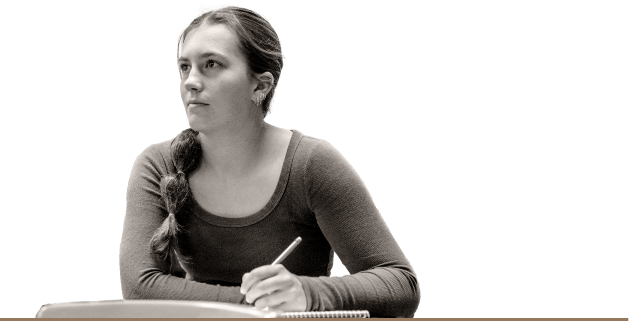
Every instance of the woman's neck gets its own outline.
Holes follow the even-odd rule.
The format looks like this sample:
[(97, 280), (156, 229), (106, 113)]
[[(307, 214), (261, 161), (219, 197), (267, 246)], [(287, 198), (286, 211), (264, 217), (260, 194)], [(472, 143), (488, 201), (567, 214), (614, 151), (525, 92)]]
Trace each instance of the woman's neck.
[(214, 131), (210, 133), (199, 132), (198, 138), (201, 143), (203, 152), (203, 158), (201, 167), (219, 176), (230, 177), (247, 175), (259, 164), (259, 160), (265, 154), (265, 140), (271, 126), (262, 121), (254, 124), (248, 124), (245, 126), (232, 127), (219, 131)]

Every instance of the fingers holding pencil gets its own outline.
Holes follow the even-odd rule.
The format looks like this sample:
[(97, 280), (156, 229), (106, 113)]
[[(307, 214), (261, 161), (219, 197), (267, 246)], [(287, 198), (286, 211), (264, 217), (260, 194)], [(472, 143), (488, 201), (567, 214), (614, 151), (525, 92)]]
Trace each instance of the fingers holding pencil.
[[(240, 293), (245, 294), (260, 281), (270, 277), (277, 274), (281, 271), (281, 268), (272, 269), (267, 266), (263, 266), (253, 270), (249, 273), (244, 273)], [(282, 263), (284, 259), (288, 257), (301, 241), (301, 237), (297, 237), (271, 264), (273, 266)]]
[(268, 307), (278, 308), (284, 311), (305, 311), (306, 305), (306, 298), (301, 283), (294, 274), (290, 273), (284, 266), (280, 264), (297, 246), (302, 241), (299, 236), (272, 264), (259, 267), (243, 275), (243, 279), (240, 292), (245, 295), (246, 301), (253, 304), (260, 309)]
[(300, 312), (305, 311), (306, 305), (306, 299), (302, 284), (295, 275), (291, 273), (280, 263), (275, 265), (268, 265), (259, 267), (244, 275), (241, 287), (241, 293), (245, 294), (245, 298), (248, 303), (253, 304), (260, 309), (270, 307), (286, 311), (291, 311)]

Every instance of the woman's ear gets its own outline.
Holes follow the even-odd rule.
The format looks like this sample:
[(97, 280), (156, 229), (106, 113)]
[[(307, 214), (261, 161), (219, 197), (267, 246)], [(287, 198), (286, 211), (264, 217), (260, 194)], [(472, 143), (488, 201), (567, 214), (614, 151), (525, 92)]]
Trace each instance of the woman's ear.
[(263, 72), (265, 73), (258, 74), (253, 77), (258, 81), (251, 98), (257, 106), (261, 103), (259, 102), (264, 99), (273, 88), (275, 84), (274, 76), (269, 72)]

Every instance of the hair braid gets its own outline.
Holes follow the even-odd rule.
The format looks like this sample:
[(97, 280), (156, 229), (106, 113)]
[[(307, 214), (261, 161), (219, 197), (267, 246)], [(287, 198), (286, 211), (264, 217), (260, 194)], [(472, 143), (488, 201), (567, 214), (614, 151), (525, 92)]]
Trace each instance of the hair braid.
[(162, 260), (173, 259), (174, 256), (181, 261), (187, 261), (186, 257), (182, 255), (179, 245), (178, 238), (182, 230), (181, 225), (177, 223), (177, 218), (181, 218), (181, 216), (192, 197), (192, 193), (187, 178), (197, 167), (202, 157), (202, 151), (200, 143), (196, 138), (198, 133), (192, 129), (186, 129), (173, 139), (170, 146), (171, 154), (177, 173), (164, 175), (160, 182), (160, 191), (169, 214), (160, 227), (157, 229), (150, 242), (151, 250)]

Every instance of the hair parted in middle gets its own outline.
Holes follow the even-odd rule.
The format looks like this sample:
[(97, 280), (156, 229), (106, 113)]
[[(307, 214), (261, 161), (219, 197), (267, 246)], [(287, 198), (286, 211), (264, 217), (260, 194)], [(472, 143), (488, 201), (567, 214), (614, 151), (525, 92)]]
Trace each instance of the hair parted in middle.
[(275, 31), (267, 20), (256, 13), (248, 9), (230, 6), (220, 9), (207, 12), (194, 19), (181, 35), (179, 39), (177, 51), (177, 58), (179, 58), (179, 51), (189, 33), (193, 30), (203, 25), (223, 24), (229, 27), (238, 37), (241, 51), (246, 60), (250, 73), (260, 74), (268, 71), (274, 76), (274, 82), (271, 89), (265, 98), (261, 105), (263, 115), (267, 115), (270, 110), (270, 103), (274, 94), (283, 66), (283, 58), (279, 39)]
[[(177, 173), (164, 175), (160, 182), (160, 191), (166, 207), (168, 214), (161, 226), (157, 229), (150, 242), (151, 251), (161, 260), (168, 261), (178, 260), (184, 263), (191, 263), (189, 258), (182, 252), (180, 238), (185, 229), (180, 223), (185, 222), (190, 202), (193, 197), (187, 177), (197, 168), (202, 158), (202, 147), (197, 138), (198, 132), (190, 128), (183, 131), (172, 140), (170, 148), (171, 156)], [(227, 7), (221, 9), (209, 11), (194, 19), (180, 36), (177, 48), (177, 58), (179, 58), (179, 50), (185, 41), (187, 35), (193, 30), (203, 25), (224, 24), (237, 34), (239, 40), (240, 48), (247, 62), (251, 76), (269, 71), (274, 77), (273, 86), (261, 103), (261, 107), (264, 117), (269, 112), (271, 100), (278, 82), (283, 64), (283, 59), (279, 39), (269, 22), (256, 13), (247, 9), (235, 7)]]

